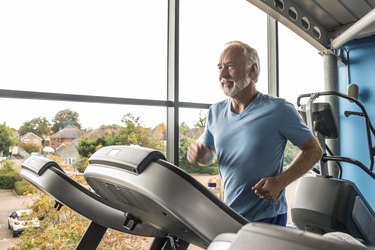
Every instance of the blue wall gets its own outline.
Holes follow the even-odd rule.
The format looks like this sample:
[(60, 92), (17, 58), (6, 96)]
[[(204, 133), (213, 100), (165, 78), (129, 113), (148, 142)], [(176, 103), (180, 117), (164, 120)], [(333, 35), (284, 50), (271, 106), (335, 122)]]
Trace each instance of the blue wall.
[[(356, 83), (359, 87), (359, 100), (365, 107), (372, 123), (375, 123), (375, 36), (354, 41), (344, 46), (349, 53), (349, 67), (346, 65), (339, 64), (338, 74), (339, 78), (339, 91), (345, 94), (348, 83)], [(346, 117), (343, 114), (345, 110), (359, 111), (356, 105), (352, 104), (346, 100), (340, 98), (340, 152), (341, 155), (356, 159), (368, 166), (370, 161), (366, 134), (365, 131), (365, 125), (363, 117), (354, 116)], [(370, 204), (375, 212), (375, 180), (370, 178), (356, 167), (349, 164), (343, 164), (343, 178), (351, 180), (355, 183)], [(349, 69), (350, 76), (347, 74)]]

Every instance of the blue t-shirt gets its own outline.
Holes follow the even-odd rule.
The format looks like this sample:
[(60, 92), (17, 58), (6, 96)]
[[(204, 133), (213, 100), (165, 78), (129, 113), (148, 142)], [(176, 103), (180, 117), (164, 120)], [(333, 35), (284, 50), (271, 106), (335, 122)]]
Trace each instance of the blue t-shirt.
[(251, 189), (261, 178), (274, 176), (281, 172), (283, 168), (284, 152), (287, 141), (291, 141), (295, 145), (300, 145), (310, 139), (312, 134), (292, 104), (282, 99), (259, 93), (243, 112), (236, 114), (231, 111), (231, 100), (228, 99), (212, 105), (209, 110), (206, 127), (200, 142), (215, 149), (220, 173), (224, 187), (224, 202), (247, 219), (253, 221), (276, 216), (287, 212), (287, 207), (284, 190), (275, 202), (259, 199)]

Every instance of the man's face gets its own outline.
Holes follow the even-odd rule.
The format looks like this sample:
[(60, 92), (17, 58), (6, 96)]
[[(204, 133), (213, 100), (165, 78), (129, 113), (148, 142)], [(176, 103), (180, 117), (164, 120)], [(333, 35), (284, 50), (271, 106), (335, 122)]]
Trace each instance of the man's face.
[(233, 45), (226, 48), (221, 55), (219, 60), (218, 66), (220, 73), (219, 78), (221, 85), (221, 87), (225, 95), (232, 97), (236, 96), (240, 92), (250, 84), (251, 80), (249, 76), (249, 69), (247, 68), (246, 59), (242, 48), (238, 46)]

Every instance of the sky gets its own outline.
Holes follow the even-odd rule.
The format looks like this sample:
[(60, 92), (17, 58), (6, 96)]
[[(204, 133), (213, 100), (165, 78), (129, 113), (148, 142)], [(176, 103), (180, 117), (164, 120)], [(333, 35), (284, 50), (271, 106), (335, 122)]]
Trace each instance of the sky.
[[(161, 0), (124, 1), (74, 0), (61, 1), (39, 0), (31, 1), (0, 1), (0, 89), (7, 89), (76, 94), (164, 100), (166, 96), (167, 38), (167, 1)], [(180, 2), (180, 101), (207, 103), (212, 103), (226, 98), (219, 87), (217, 64), (220, 53), (225, 43), (232, 40), (243, 40), (258, 50), (261, 60), (261, 73), (257, 87), (263, 92), (267, 92), (267, 64), (266, 15), (245, 0), (190, 0)], [(104, 124), (120, 124), (123, 116), (128, 112), (140, 117), (144, 126), (151, 127), (166, 121), (165, 108), (157, 107), (83, 103), (11, 99), (1, 98), (0, 103), (0, 122), (5, 122), (9, 126), (17, 129), (26, 121), (39, 117), (46, 117), (50, 122), (58, 111), (68, 109), (78, 112), (81, 123), (85, 128), (96, 128)], [(293, 102), (299, 93), (308, 92), (312, 89), (322, 90), (322, 59), (314, 48), (289, 30), (280, 28), (280, 94)], [(185, 121), (191, 127), (198, 119), (200, 109), (182, 109), (179, 122)]]

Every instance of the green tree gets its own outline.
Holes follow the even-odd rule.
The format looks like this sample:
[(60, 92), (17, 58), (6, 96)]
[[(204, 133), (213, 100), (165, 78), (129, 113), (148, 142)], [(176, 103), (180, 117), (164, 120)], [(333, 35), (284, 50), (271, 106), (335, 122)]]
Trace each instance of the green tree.
[(179, 132), (181, 135), (186, 136), (188, 133), (190, 129), (186, 123), (184, 122), (183, 121), (179, 127)]
[(284, 167), (290, 165), (291, 163), (300, 151), (300, 149), (288, 141), (285, 149), (284, 156)]
[(165, 148), (164, 144), (157, 138), (154, 138), (150, 136), (147, 129), (141, 126), (139, 117), (134, 117), (131, 113), (127, 113), (121, 120), (125, 125), (125, 126), (121, 128), (116, 136), (114, 137), (113, 144), (118, 145), (139, 145), (145, 147), (152, 148), (164, 152)]
[(66, 109), (58, 112), (55, 116), (52, 121), (53, 125), (52, 126), (52, 130), (54, 133), (66, 127), (73, 127), (81, 129), (81, 125), (79, 119), (79, 115), (77, 112), (69, 110), (70, 109)]
[(204, 114), (201, 110), (199, 113), (198, 121), (193, 125), (197, 128), (204, 128), (206, 125), (207, 116), (205, 112)]
[(19, 128), (18, 133), (21, 135), (23, 135), (27, 133), (27, 132), (31, 132), (39, 136), (39, 137), (44, 138), (50, 134), (51, 130), (51, 123), (44, 117), (39, 117), (37, 118), (33, 118), (32, 120), (24, 122), (22, 126)]
[(80, 156), (83, 157), (89, 158), (95, 151), (97, 145), (95, 139), (90, 139), (86, 137), (81, 137), (83, 138), (80, 138), (78, 143), (77, 145), (77, 149)]
[(0, 155), (8, 155), (10, 147), (13, 146), (17, 145), (17, 138), (14, 137), (14, 135), (13, 130), (4, 124), (0, 124)]

